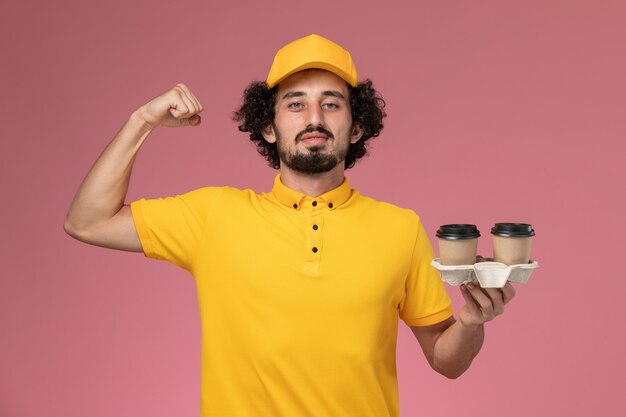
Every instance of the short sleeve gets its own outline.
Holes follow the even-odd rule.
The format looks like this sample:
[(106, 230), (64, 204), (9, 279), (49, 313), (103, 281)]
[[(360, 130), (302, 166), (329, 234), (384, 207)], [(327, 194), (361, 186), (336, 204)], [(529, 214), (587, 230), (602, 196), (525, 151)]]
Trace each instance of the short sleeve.
[(405, 297), (400, 304), (399, 310), (400, 318), (409, 326), (426, 326), (435, 324), (445, 320), (452, 316), (452, 304), (444, 285), (436, 269), (429, 264), (435, 257), (431, 244), (419, 218), (415, 243), (413, 250), (410, 270), (405, 283)]
[(185, 269), (190, 270), (199, 244), (202, 237), (207, 217), (224, 189), (217, 187), (206, 187), (185, 194), (162, 198), (152, 199), (143, 199), (132, 202), (130, 206), (133, 218), (145, 256), (149, 258), (163, 260), (170, 262)]

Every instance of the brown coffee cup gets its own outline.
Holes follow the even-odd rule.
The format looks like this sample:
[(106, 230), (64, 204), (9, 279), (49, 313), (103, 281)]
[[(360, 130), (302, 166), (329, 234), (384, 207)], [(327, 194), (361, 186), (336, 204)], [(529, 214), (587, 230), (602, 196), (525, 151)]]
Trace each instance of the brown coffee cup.
[(496, 223), (491, 230), (493, 238), (493, 243), (494, 261), (503, 263), (507, 265), (527, 264), (530, 260), (531, 244), (535, 232), (530, 224), (518, 223)]
[(439, 243), (440, 265), (471, 265), (476, 263), (478, 236), (480, 238), (480, 233), (476, 226), (471, 224), (450, 224), (440, 226), (436, 233)]

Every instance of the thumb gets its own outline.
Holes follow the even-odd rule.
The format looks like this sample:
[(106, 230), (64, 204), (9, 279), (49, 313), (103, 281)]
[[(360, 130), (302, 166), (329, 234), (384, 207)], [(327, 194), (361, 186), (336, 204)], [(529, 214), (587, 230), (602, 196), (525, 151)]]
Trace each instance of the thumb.
[(192, 117), (186, 118), (177, 119), (175, 122), (177, 127), (195, 126), (199, 125), (201, 122), (201, 117), (198, 115), (193, 115)]
[(189, 123), (189, 125), (194, 126), (200, 125), (201, 123), (201, 118), (199, 115), (195, 115), (188, 119)]

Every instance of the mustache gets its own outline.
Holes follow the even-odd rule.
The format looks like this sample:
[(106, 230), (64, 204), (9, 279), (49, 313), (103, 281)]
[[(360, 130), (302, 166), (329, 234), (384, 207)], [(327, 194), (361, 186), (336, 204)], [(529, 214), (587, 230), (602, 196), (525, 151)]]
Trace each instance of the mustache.
[(299, 142), (304, 134), (311, 133), (315, 132), (324, 134), (328, 139), (334, 139), (334, 137), (332, 133), (324, 128), (320, 126), (314, 127), (316, 126), (309, 126), (304, 130), (298, 133), (295, 138), (296, 142)]

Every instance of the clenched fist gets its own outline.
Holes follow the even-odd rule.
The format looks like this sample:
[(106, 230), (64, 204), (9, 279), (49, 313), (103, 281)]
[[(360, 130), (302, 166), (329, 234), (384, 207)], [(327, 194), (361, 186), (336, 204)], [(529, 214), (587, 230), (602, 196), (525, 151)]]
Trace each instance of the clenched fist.
[(193, 126), (198, 126), (201, 122), (201, 118), (198, 113), (202, 111), (203, 107), (190, 89), (185, 84), (179, 84), (163, 94), (155, 98), (138, 109), (137, 113), (144, 121), (153, 127), (162, 126), (170, 127)]

